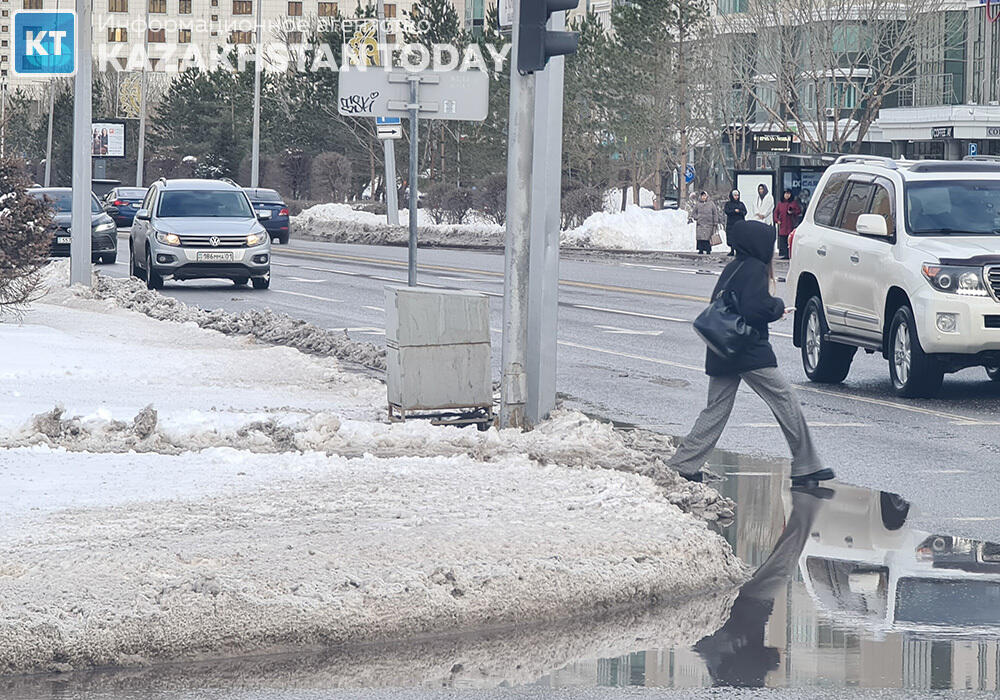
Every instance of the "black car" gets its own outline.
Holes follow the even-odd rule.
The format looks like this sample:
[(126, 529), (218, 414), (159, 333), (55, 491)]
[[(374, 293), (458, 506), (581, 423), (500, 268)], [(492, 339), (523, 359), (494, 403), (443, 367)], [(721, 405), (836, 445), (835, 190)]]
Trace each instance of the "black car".
[[(52, 205), (54, 230), (50, 250), (50, 257), (70, 257), (71, 229), (72, 188), (32, 188), (27, 191), (31, 196), (46, 201)], [(95, 196), (91, 194), (91, 211), (92, 261), (108, 264), (115, 263), (117, 256), (117, 227), (113, 219), (105, 212)]]
[(135, 214), (140, 208), (147, 191), (147, 188), (133, 187), (116, 187), (108, 192), (103, 199), (104, 205), (118, 227), (128, 227), (132, 225)]
[(275, 190), (260, 188), (243, 188), (255, 210), (271, 211), (271, 218), (261, 222), (270, 235), (273, 241), (276, 237), (283, 244), (288, 244), (290, 235), (289, 226), (289, 210), (282, 198)]

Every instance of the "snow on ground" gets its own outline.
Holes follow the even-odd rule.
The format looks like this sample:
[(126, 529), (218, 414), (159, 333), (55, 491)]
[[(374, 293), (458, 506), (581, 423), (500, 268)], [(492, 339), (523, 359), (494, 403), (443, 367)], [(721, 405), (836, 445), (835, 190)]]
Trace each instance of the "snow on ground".
[(689, 225), (687, 211), (672, 209), (655, 210), (629, 206), (624, 212), (598, 212), (591, 215), (577, 228), (563, 233), (563, 242), (576, 247), (633, 250), (683, 252), (692, 252), (696, 250), (694, 223)]
[[(706, 486), (683, 483), (660, 460), (670, 449), (649, 435), (621, 433), (576, 413), (562, 413), (533, 433), (384, 424), (385, 387), (375, 378), (350, 371), (337, 360), (201, 328), (194, 322), (164, 322), (70, 290), (56, 289), (17, 323), (0, 326), (0, 674), (58, 670), (390, 640), (516, 622), (526, 625), (656, 600), (681, 601), (695, 594), (729, 591), (746, 573), (726, 543), (686, 510), (711, 520), (732, 506)], [(174, 317), (187, 319), (187, 308), (173, 308)]]

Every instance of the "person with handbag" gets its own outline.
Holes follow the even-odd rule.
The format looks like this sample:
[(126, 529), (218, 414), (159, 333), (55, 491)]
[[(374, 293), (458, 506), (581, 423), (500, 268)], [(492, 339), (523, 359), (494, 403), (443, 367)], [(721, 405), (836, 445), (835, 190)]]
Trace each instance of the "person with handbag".
[(717, 207), (709, 200), (708, 192), (702, 191), (699, 196), (699, 201), (694, 205), (688, 220), (696, 224), (696, 239), (698, 254), (711, 254), (713, 243), (713, 238), (718, 238), (718, 244), (722, 242), (717, 230), (722, 224), (722, 219)]
[(834, 478), (834, 471), (823, 466), (813, 444), (805, 417), (789, 383), (777, 368), (777, 360), (768, 338), (768, 325), (782, 318), (786, 311), (784, 301), (769, 292), (770, 274), (776, 235), (774, 226), (757, 221), (745, 221), (734, 224), (731, 242), (736, 250), (736, 257), (724, 270), (713, 292), (711, 305), (695, 320), (695, 330), (707, 344), (706, 371), (709, 377), (708, 403), (668, 464), (689, 481), (702, 482), (704, 478), (703, 465), (720, 438), (733, 409), (738, 388), (743, 381), (767, 403), (783, 432), (792, 454), (791, 477), (794, 485), (805, 485)]

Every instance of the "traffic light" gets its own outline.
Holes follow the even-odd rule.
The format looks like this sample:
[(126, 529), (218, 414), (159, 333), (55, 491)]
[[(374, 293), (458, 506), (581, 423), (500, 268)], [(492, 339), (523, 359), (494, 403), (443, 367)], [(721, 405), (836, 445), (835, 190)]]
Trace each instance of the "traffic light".
[(550, 31), (546, 29), (546, 22), (553, 12), (568, 10), (577, 7), (579, 0), (519, 0), (519, 32), (517, 66), (519, 73), (527, 74), (544, 69), (550, 57), (575, 53), (578, 45), (578, 34), (574, 32), (560, 31)]

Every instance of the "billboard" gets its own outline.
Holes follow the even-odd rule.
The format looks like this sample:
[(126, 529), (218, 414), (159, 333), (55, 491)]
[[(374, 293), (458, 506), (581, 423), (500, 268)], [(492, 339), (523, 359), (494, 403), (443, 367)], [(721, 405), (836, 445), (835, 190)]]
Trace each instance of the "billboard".
[(125, 154), (125, 124), (121, 122), (94, 122), (92, 126), (92, 156), (103, 158), (123, 158)]

